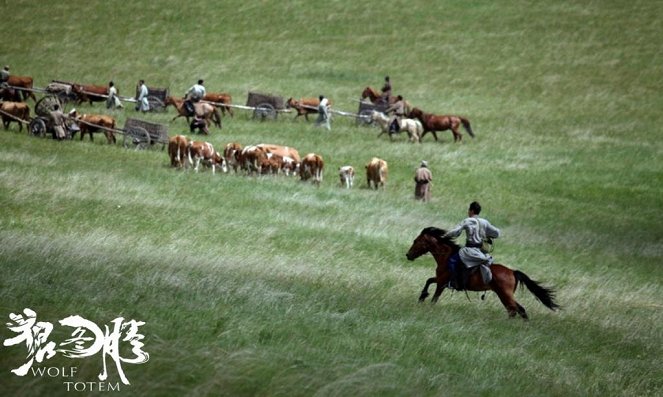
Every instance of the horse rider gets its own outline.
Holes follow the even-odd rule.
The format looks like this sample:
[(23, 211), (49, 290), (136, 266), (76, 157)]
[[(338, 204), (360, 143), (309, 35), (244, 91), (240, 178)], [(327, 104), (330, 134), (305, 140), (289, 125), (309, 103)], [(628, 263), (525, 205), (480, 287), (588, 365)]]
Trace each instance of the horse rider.
[(9, 67), (8, 65), (5, 65), (3, 69), (0, 72), (0, 87), (3, 88), (7, 86), (8, 85), (8, 81), (10, 76)]
[(195, 103), (199, 102), (206, 94), (206, 90), (204, 86), (204, 80), (199, 79), (197, 83), (190, 87), (188, 91), (186, 92), (185, 97), (184, 105), (187, 112), (188, 116), (193, 116), (195, 113)]
[(137, 111), (141, 110), (144, 113), (149, 111), (149, 103), (147, 98), (149, 93), (149, 91), (143, 79), (139, 80), (139, 85), (137, 89), (137, 94), (136, 99), (137, 101), (135, 109)]
[(430, 184), (432, 181), (432, 174), (428, 166), (428, 161), (422, 160), (419, 168), (415, 172), (414, 180), (415, 182), (415, 199), (425, 202), (431, 201), (430, 200), (431, 195), (430, 190)]
[(54, 139), (59, 140), (64, 140), (66, 136), (65, 131), (65, 116), (60, 109), (59, 104), (53, 104), (53, 109), (50, 113), (50, 117), (53, 125), (53, 131)]
[(329, 101), (325, 96), (321, 95), (319, 97), (318, 113), (318, 117), (315, 126), (319, 126), (324, 123), (324, 126), (327, 130), (331, 130), (330, 124), (329, 111)]
[(448, 265), (452, 275), (450, 283), (450, 287), (460, 290), (465, 288), (466, 279), (465, 270), (471, 268), (482, 265), (480, 268), (485, 282), (488, 283), (492, 278), (489, 268), (493, 261), (493, 259), (483, 247), (485, 241), (493, 241), (490, 239), (498, 238), (500, 234), (500, 230), (492, 225), (488, 220), (479, 217), (481, 210), (481, 206), (477, 201), (473, 201), (469, 206), (468, 215), (462, 222), (453, 229), (446, 233), (442, 238), (454, 238), (460, 236), (463, 230), (466, 234), (466, 244), (455, 254), (450, 257), (448, 261)]
[(119, 98), (117, 95), (117, 90), (114, 85), (114, 81), (110, 81), (109, 84), (108, 93), (108, 97), (106, 103), (106, 105), (108, 109), (115, 108), (122, 108), (124, 107)]
[(382, 96), (381, 98), (384, 103), (384, 104), (388, 105), (389, 103), (389, 99), (391, 96), (392, 91), (392, 87), (390, 82), (390, 78), (389, 76), (385, 76), (385, 81), (383, 86), (381, 90), (382, 92)]
[(392, 112), (395, 114), (391, 121), (389, 127), (389, 134), (400, 132), (400, 119), (405, 116), (405, 102), (402, 96), (398, 94), (396, 102), (386, 109), (384, 113), (388, 115)]

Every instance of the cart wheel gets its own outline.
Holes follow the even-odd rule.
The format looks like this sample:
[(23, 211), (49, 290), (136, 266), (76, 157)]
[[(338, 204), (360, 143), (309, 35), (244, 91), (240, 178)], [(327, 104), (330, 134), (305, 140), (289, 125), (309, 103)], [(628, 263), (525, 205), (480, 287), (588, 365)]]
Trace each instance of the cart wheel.
[(369, 109), (364, 109), (359, 112), (359, 113), (356, 119), (356, 124), (362, 126), (369, 126), (373, 124), (373, 121), (371, 117), (373, 110)]
[(47, 95), (38, 100), (35, 106), (35, 113), (40, 116), (46, 117), (50, 115), (50, 112), (54, 110), (56, 103), (63, 111), (63, 107), (60, 100), (57, 96), (53, 95)]
[(29, 133), (32, 135), (36, 137), (44, 137), (47, 129), (46, 124), (43, 119), (39, 118), (34, 118), (29, 124)]
[(275, 108), (272, 104), (268, 103), (261, 103), (256, 106), (253, 115), (253, 119), (257, 118), (262, 121), (266, 119), (270, 119), (272, 120), (276, 119), (277, 113)]
[(149, 105), (151, 111), (158, 112), (165, 112), (166, 108), (164, 103), (160, 98), (153, 96), (148, 96), (147, 98)]
[(150, 137), (148, 133), (144, 128), (140, 127), (131, 127), (124, 133), (123, 146), (126, 148), (130, 148), (132, 147), (136, 150), (143, 150), (149, 148), (151, 142)]

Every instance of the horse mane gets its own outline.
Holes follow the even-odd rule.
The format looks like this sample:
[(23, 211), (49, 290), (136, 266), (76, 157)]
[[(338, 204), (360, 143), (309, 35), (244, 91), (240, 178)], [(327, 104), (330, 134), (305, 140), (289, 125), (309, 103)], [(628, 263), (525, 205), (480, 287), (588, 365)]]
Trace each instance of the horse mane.
[(439, 242), (443, 244), (449, 245), (455, 252), (459, 250), (460, 246), (453, 239), (449, 237), (444, 237), (447, 231), (436, 227), (430, 226), (431, 227), (424, 228), (421, 233), (427, 235), (434, 237)]

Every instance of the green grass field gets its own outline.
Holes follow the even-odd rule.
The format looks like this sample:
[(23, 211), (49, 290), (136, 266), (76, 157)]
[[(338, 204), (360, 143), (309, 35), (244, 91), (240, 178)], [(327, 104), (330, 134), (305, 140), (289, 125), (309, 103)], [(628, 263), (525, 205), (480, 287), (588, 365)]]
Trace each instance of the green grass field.
[[(103, 354), (80, 358), (53, 357), (32, 367), (77, 368), (75, 377), (17, 376), (10, 372), (26, 362), (26, 345), (0, 346), (0, 395), (49, 396), (80, 394), (156, 396), (657, 396), (663, 394), (663, 223), (663, 148), (662, 3), (653, 1), (536, 1), (250, 2), (240, 1), (152, 2), (44, 1), (3, 1), (4, 24), (0, 25), (0, 65), (9, 64), (13, 74), (33, 76), (38, 88), (55, 79), (102, 85), (113, 79), (123, 95), (132, 95), (137, 79), (180, 95), (200, 77), (210, 92), (229, 92), (241, 106), (251, 90), (289, 97), (328, 95), (338, 110), (356, 112), (360, 92), (367, 84), (379, 88), (385, 74), (391, 76), (395, 92), (427, 112), (468, 116), (477, 137), (454, 144), (449, 131), (425, 137), (420, 145), (409, 144), (404, 136), (377, 139), (378, 129), (357, 126), (352, 118), (335, 116), (330, 133), (285, 113), (273, 122), (258, 122), (242, 109), (206, 138), (219, 148), (229, 142), (285, 144), (324, 156), (327, 171), (320, 188), (293, 178), (183, 172), (171, 169), (164, 150), (133, 151), (110, 145), (97, 133), (94, 143), (31, 138), (14, 124), (0, 135), (0, 317), (9, 324), (9, 315), (30, 308), (55, 326), (50, 341), (64, 341), (72, 334), (57, 322), (75, 313), (101, 326), (119, 317), (146, 322), (140, 329), (149, 362), (121, 365), (131, 385), (120, 384), (120, 391), (98, 392)], [(452, 227), (464, 217), (470, 201), (480, 200), (484, 216), (503, 231), (494, 254), (496, 260), (556, 289), (562, 311), (550, 312), (525, 289), (515, 295), (531, 316), (529, 323), (509, 318), (496, 296), (445, 292), (437, 305), (417, 303), (419, 292), (436, 265), (429, 255), (408, 263), (404, 254), (424, 226)], [(422, 159), (429, 161), (434, 177), (432, 202), (425, 204), (413, 200), (413, 172)], [(373, 155), (389, 161), (389, 178), (384, 192), (367, 189), (363, 168)], [(189, 130), (182, 119), (171, 122), (174, 112), (137, 115), (129, 103), (126, 110), (112, 111), (121, 127), (129, 116), (168, 124), (171, 136)], [(353, 190), (340, 188), (335, 171), (347, 163), (359, 170)], [(111, 358), (105, 388), (121, 381)], [(83, 112), (109, 113), (102, 104), (76, 106)], [(86, 393), (66, 389), (69, 381), (86, 383)], [(18, 335), (0, 326), (3, 342)], [(126, 343), (120, 353), (132, 358)]]

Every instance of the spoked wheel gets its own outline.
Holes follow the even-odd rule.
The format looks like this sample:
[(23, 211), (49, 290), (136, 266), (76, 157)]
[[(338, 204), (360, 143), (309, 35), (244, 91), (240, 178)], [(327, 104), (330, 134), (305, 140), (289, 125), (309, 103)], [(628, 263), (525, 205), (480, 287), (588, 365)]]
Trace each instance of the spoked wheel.
[(359, 112), (359, 113), (356, 120), (356, 124), (362, 126), (369, 126), (373, 124), (373, 121), (371, 117), (373, 110), (369, 109), (364, 109)]
[(165, 112), (166, 108), (164, 103), (160, 98), (153, 96), (148, 96), (147, 98), (149, 105), (151, 111), (158, 112)]
[(29, 132), (32, 136), (39, 137), (43, 137), (45, 136), (47, 131), (47, 127), (45, 122), (43, 119), (39, 118), (34, 118), (29, 124), (29, 129), (28, 127)]
[(35, 113), (40, 116), (47, 117), (49, 116), (51, 111), (55, 110), (55, 104), (62, 110), (63, 110), (62, 104), (60, 100), (57, 96), (53, 95), (47, 95), (38, 100), (35, 106)]
[(144, 150), (150, 147), (151, 141), (149, 134), (144, 128), (140, 127), (132, 127), (127, 129), (124, 135), (123, 144), (124, 148), (133, 148), (136, 150)]
[(253, 115), (253, 119), (257, 118), (262, 121), (268, 119), (272, 120), (276, 119), (277, 113), (275, 108), (272, 104), (268, 103), (261, 103), (256, 106)]

